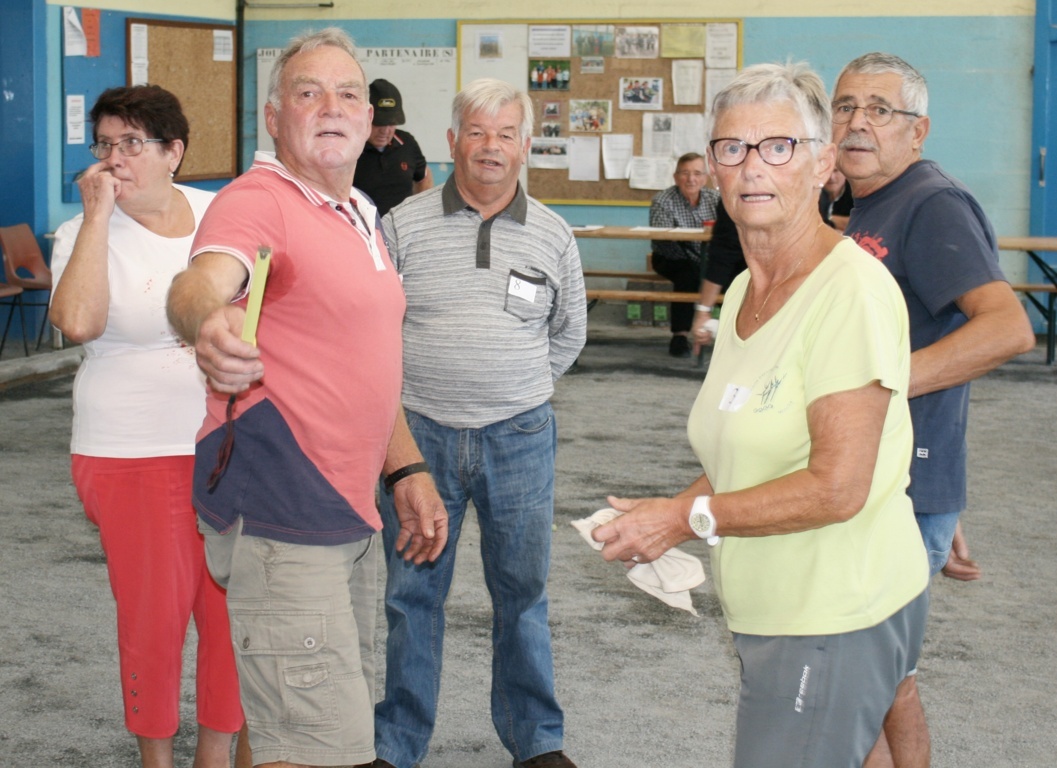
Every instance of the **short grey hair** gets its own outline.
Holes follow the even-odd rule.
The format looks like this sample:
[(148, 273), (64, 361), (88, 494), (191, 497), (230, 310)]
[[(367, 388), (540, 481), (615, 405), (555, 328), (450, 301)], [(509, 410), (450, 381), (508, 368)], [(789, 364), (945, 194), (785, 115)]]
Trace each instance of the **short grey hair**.
[(509, 104), (516, 103), (520, 106), (522, 115), (519, 127), (519, 137), (522, 141), (531, 136), (534, 120), (533, 104), (528, 94), (508, 83), (494, 78), (482, 78), (473, 81), (457, 94), (453, 101), (451, 130), (457, 139), (464, 118), (476, 112), (481, 112), (492, 117)]
[[(741, 71), (714, 99), (707, 135), (712, 136), (719, 116), (726, 110), (739, 105), (779, 102), (790, 102), (799, 114), (809, 136), (796, 138), (818, 138), (824, 144), (832, 142), (831, 105), (821, 78), (804, 62), (784, 64), (767, 63), (750, 66)], [(812, 153), (817, 155), (820, 145), (814, 141), (810, 145)]]
[(285, 68), (290, 60), (299, 53), (311, 51), (323, 46), (333, 46), (348, 53), (359, 64), (356, 54), (354, 41), (345, 31), (337, 27), (329, 27), (317, 32), (307, 31), (293, 38), (277, 59), (271, 73), (269, 81), (268, 100), (277, 111), (280, 107), (281, 100), (280, 89)]
[(920, 116), (927, 116), (928, 104), (927, 82), (921, 73), (900, 57), (882, 52), (872, 52), (861, 56), (848, 63), (842, 70), (836, 81), (837, 85), (846, 74), (861, 74), (874, 75), (895, 74), (900, 76), (902, 83), (901, 96), (904, 103), (903, 108)]
[(698, 160), (705, 161), (707, 167), (707, 160), (702, 154), (695, 152), (687, 152), (680, 156), (677, 161), (676, 168), (688, 163)]

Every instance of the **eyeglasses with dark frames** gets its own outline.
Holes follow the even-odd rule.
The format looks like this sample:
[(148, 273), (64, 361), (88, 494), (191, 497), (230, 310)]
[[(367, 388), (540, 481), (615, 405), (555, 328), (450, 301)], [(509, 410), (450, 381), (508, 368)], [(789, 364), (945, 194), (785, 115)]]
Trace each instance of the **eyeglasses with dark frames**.
[(741, 165), (746, 159), (750, 150), (755, 149), (764, 162), (773, 166), (785, 165), (792, 159), (795, 148), (798, 144), (822, 141), (814, 138), (768, 137), (753, 145), (735, 138), (719, 138), (709, 142), (713, 157), (718, 164), (729, 167)]
[(832, 123), (841, 125), (849, 123), (857, 110), (862, 110), (866, 121), (874, 127), (882, 127), (888, 125), (897, 113), (918, 119), (921, 115), (912, 111), (897, 109), (883, 103), (874, 103), (863, 106), (856, 106), (845, 103), (833, 104), (832, 111)]

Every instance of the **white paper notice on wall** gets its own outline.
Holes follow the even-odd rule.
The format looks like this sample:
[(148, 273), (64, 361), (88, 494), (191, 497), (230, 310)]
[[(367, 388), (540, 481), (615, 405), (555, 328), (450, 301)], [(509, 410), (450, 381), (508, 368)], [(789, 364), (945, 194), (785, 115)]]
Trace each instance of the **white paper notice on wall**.
[(132, 85), (148, 85), (149, 56), (148, 47), (148, 30), (146, 24), (130, 24), (130, 46), (129, 55), (131, 67)]
[(264, 114), (264, 106), (267, 100), (270, 77), (276, 61), (282, 52), (283, 48), (257, 48), (257, 58), (257, 150), (271, 152), (275, 150), (274, 143), (266, 128)]
[(596, 136), (571, 136), (569, 140), (569, 153), (570, 157), (569, 176), (570, 181), (600, 181), (600, 138)]
[(87, 56), (87, 40), (75, 8), (69, 7), (63, 7), (64, 51), (66, 56)]
[(85, 94), (68, 94), (66, 98), (66, 143), (74, 145), (85, 143)]
[(737, 24), (728, 22), (710, 23), (706, 25), (706, 49), (705, 64), (707, 68), (736, 68), (738, 61), (738, 29)]
[(234, 47), (233, 32), (230, 30), (213, 30), (213, 60), (220, 62), (229, 62), (234, 60)]

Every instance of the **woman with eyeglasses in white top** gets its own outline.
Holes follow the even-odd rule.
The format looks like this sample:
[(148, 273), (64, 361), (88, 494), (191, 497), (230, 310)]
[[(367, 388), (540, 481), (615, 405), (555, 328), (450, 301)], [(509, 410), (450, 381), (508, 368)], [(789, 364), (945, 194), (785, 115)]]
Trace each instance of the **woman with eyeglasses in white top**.
[[(52, 266), (55, 284), (50, 310), (52, 323), (70, 340), (84, 345), (85, 358), (74, 382), (74, 416), (71, 446), (73, 479), (89, 520), (98, 526), (116, 606), (121, 686), (126, 726), (137, 738), (143, 768), (170, 768), (173, 764), (173, 737), (178, 728), (182, 652), (189, 619), (193, 614), (198, 634), (197, 689), (198, 738), (193, 768), (228, 768), (232, 738), (243, 722), (224, 591), (209, 577), (191, 495), (195, 437), (205, 415), (205, 383), (193, 355), (170, 328), (165, 313), (166, 295), (173, 276), (186, 267), (193, 235), (214, 194), (173, 183), (188, 146), (189, 127), (176, 96), (155, 85), (111, 88), (101, 95), (90, 113), (94, 142), (89, 149), (97, 160), (77, 180), (85, 211), (57, 229)], [(237, 765), (250, 766), (248, 749), (241, 750)]]

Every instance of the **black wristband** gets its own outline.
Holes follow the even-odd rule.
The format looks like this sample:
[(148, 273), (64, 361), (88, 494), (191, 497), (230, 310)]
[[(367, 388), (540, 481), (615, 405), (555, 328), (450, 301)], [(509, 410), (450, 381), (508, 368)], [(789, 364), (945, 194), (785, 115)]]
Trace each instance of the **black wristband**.
[(429, 472), (429, 465), (424, 461), (413, 463), (403, 467), (385, 476), (383, 483), (386, 491), (391, 491), (394, 485), (401, 480), (413, 474), (424, 472)]

